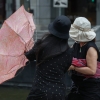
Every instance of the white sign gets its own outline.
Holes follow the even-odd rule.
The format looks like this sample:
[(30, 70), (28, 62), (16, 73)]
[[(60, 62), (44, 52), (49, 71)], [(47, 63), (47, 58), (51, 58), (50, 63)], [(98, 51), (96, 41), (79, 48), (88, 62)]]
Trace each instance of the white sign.
[(68, 0), (53, 0), (53, 6), (56, 7), (60, 7), (67, 8), (68, 6)]

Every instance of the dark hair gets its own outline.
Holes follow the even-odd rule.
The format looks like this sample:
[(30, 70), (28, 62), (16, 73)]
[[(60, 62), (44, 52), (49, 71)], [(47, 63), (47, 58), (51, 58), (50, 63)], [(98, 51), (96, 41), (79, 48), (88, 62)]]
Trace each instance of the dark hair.
[(68, 39), (62, 39), (55, 36), (49, 33), (45, 35), (44, 35), (42, 39), (39, 39), (36, 43), (34, 47), (35, 49), (36, 58), (37, 64), (38, 65), (45, 61), (47, 59), (51, 57), (56, 56), (67, 50), (69, 47), (68, 43)]
[(91, 41), (96, 42), (96, 38), (95, 38)]

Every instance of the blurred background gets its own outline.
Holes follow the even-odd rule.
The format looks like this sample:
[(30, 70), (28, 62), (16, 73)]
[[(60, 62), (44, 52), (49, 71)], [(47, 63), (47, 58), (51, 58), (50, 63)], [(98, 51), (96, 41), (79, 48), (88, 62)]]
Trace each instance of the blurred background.
[[(12, 14), (22, 5), (24, 5), (25, 9), (29, 12), (33, 14), (33, 18), (36, 25), (36, 30), (33, 37), (35, 41), (43, 36), (44, 33), (48, 32), (48, 24), (56, 17), (62, 14), (68, 16), (73, 24), (75, 18), (80, 16), (82, 17), (86, 17), (91, 23), (93, 28), (97, 29), (96, 30), (97, 37), (96, 38), (96, 43), (100, 50), (100, 0), (0, 0), (0, 27), (1, 27), (5, 19), (6, 19)], [(0, 100), (25, 100), (30, 90), (34, 76), (35, 68), (35, 61), (32, 62), (21, 69), (16, 73), (16, 77), (12, 79), (7, 81), (0, 85)], [(67, 90), (71, 90), (70, 89), (71, 84), (70, 73), (66, 73), (65, 78), (66, 78), (66, 82), (65, 80)], [(70, 38), (69, 40), (69, 45), (72, 45), (74, 41), (73, 42)], [(59, 4), (63, 3), (62, 4), (62, 5)], [(65, 6), (62, 6), (63, 5)]]

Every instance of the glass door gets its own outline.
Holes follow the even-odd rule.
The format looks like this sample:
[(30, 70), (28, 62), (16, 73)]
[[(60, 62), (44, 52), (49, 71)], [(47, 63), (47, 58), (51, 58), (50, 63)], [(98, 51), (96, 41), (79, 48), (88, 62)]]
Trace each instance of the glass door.
[(85, 17), (90, 21), (93, 26), (96, 25), (96, 0), (69, 0), (68, 3), (68, 8), (65, 9), (65, 15), (67, 15), (71, 20), (73, 22), (75, 18), (80, 16), (81, 17)]
[(0, 24), (2, 24), (5, 19), (6, 14), (5, 11), (5, 0), (0, 0)]
[(30, 0), (21, 0), (20, 2), (22, 6), (23, 4), (25, 8), (29, 13), (30, 9)]

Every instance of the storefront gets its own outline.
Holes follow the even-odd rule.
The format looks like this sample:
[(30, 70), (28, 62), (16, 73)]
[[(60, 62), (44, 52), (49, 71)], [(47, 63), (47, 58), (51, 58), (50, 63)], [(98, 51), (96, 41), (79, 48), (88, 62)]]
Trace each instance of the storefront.
[[(33, 13), (34, 17), (34, 21), (37, 27), (37, 32), (38, 30), (39, 34), (43, 34), (41, 32), (48, 29), (47, 28), (47, 27), (50, 22), (56, 17), (59, 15), (59, 8), (53, 6), (53, 1), (55, 0), (0, 0), (0, 23), (1, 25), (6, 18), (7, 18), (14, 12), (22, 5), (24, 5), (25, 9), (29, 12)], [(69, 17), (72, 23), (73, 23), (74, 19), (79, 16), (81, 16), (85, 17), (91, 22), (92, 26), (92, 27), (96, 25), (100, 25), (100, 0), (65, 0), (68, 1), (68, 7), (66, 8), (61, 8), (61, 14), (65, 15)], [(57, 0), (59, 1), (61, 0)]]
[(24, 5), (25, 9), (29, 12), (30, 12), (30, 0), (20, 0), (20, 5)]
[(29, 11), (30, 11), (30, 0), (0, 0), (0, 24), (2, 24), (4, 20), (10, 16), (10, 15), (16, 11), (16, 9), (17, 9), (22, 5), (24, 5), (26, 10)]
[(65, 9), (65, 15), (66, 15), (71, 19), (72, 23), (75, 18), (80, 16), (85, 17), (90, 21), (93, 26), (96, 25), (96, 0), (68, 0), (68, 8)]
[[(61, 13), (66, 15), (71, 19), (72, 23), (74, 19), (79, 16), (83, 16), (87, 18), (91, 21), (92, 25), (96, 25), (97, 23), (97, 16), (98, 16), (97, 12), (98, 6), (100, 10), (100, 4), (96, 3), (99, 1), (97, 0), (68, 0), (68, 8), (65, 8), (65, 9), (63, 8), (61, 9), (64, 9), (64, 13)], [(2, 22), (5, 18), (9, 17), (12, 13), (22, 5), (24, 5), (26, 10), (30, 12), (34, 13), (35, 8), (33, 11), (31, 8), (30, 9), (31, 5), (37, 6), (36, 10), (37, 8), (38, 10), (38, 6), (36, 5), (40, 5), (41, 7), (41, 4), (37, 4), (32, 0), (0, 0), (0, 22)], [(48, 1), (48, 3), (51, 2), (51, 8), (53, 4), (52, 4), (52, 0), (51, 1), (49, 0)], [(42, 0), (43, 3), (45, 4), (44, 2), (48, 0)], [(37, 3), (41, 2), (38, 0), (39, 2)], [(40, 18), (42, 17), (40, 16), (39, 16)], [(34, 4), (31, 4), (32, 3)], [(51, 16), (52, 18), (52, 15)]]

